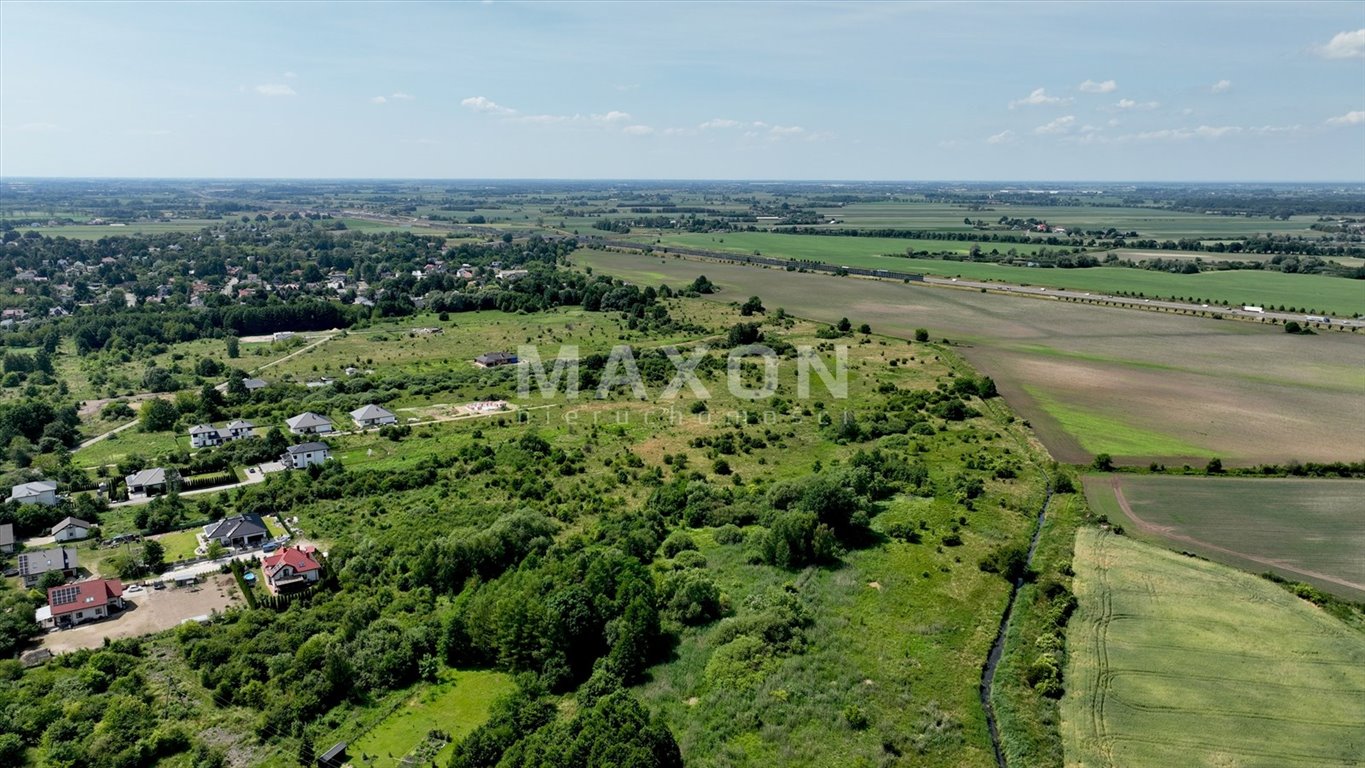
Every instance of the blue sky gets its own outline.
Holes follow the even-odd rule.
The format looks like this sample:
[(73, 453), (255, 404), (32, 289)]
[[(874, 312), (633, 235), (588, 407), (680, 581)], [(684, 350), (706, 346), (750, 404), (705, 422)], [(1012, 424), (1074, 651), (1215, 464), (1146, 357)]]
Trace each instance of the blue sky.
[(1365, 3), (682, 3), (202, 4), (0, 3), (0, 176), (1100, 180), (1320, 180), (1365, 182)]

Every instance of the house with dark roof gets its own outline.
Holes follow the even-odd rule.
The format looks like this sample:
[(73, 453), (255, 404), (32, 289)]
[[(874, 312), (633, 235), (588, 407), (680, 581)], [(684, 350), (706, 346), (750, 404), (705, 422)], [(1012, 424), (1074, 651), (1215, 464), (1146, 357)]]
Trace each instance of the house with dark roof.
[(506, 352), (491, 352), (478, 356), (475, 360), (475, 364), (480, 367), (487, 368), (495, 367), (505, 365), (515, 364), (519, 361), (516, 355)]
[(330, 459), (330, 449), (327, 444), (320, 442), (308, 442), (289, 446), (281, 457), (281, 462), (291, 469), (303, 469), (315, 464), (321, 464)]
[(270, 535), (264, 522), (259, 515), (252, 513), (225, 518), (205, 526), (203, 536), (205, 543), (216, 542), (229, 549), (247, 549), (262, 545), (269, 539)]
[(73, 541), (87, 538), (94, 524), (68, 516), (52, 527), (51, 534), (57, 542)]
[(18, 566), (20, 578), (26, 588), (34, 587), (47, 573), (58, 572), (68, 578), (76, 577), (79, 567), (77, 551), (73, 546), (53, 549), (29, 551), (18, 554)]
[(333, 426), (331, 421), (325, 417), (312, 412), (305, 412), (287, 420), (287, 425), (290, 432), (294, 434), (325, 434), (333, 431)]
[(365, 429), (397, 423), (397, 416), (386, 409), (374, 404), (369, 404), (351, 412), (350, 416), (358, 428)]
[(189, 430), (189, 435), (191, 444), (194, 449), (200, 449), (220, 445), (223, 441), (222, 436), (219, 429), (211, 425), (203, 424), (192, 426)]
[(128, 476), (125, 479), (130, 499), (139, 498), (144, 498), (168, 492), (169, 488), (166, 470), (162, 468), (148, 468)]
[(0, 553), (6, 554), (13, 553), (15, 546), (15, 538), (13, 524), (5, 523), (7, 524), (0, 524)]
[(17, 485), (12, 488), (9, 499), (20, 504), (38, 504), (50, 506), (57, 504), (56, 481), (40, 480)]
[(250, 436), (254, 427), (251, 422), (237, 420), (220, 429), (208, 424), (196, 425), (189, 430), (190, 441), (193, 448), (198, 449), (220, 445), (226, 442)]
[(254, 392), (258, 390), (263, 389), (269, 385), (265, 380), (258, 378), (244, 378), (241, 380), (243, 385), (248, 392)]
[(100, 579), (53, 587), (48, 589), (48, 604), (35, 610), (35, 621), (45, 628), (64, 628), (105, 618), (124, 607), (122, 582), (116, 579)]
[(315, 582), (320, 578), (322, 567), (314, 547), (307, 545), (296, 547), (284, 547), (266, 556), (262, 563), (262, 570), (265, 576), (267, 587), (274, 595), (281, 591), (301, 587)]

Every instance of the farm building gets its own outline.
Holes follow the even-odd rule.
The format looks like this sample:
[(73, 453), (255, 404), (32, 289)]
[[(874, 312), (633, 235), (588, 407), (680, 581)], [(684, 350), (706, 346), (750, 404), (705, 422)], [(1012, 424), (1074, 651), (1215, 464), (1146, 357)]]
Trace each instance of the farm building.
[(55, 541), (60, 542), (73, 541), (88, 538), (90, 530), (94, 527), (91, 523), (72, 517), (66, 517), (50, 529)]
[(167, 492), (169, 488), (166, 470), (162, 468), (149, 468), (128, 476), (125, 479), (130, 499), (139, 498), (145, 498)]
[(294, 434), (325, 434), (333, 431), (333, 426), (330, 420), (318, 414), (310, 412), (305, 412), (287, 420), (289, 431)]
[(52, 572), (59, 572), (67, 578), (74, 577), (77, 573), (79, 566), (76, 548), (71, 547), (25, 552), (18, 554), (18, 564), (19, 574), (26, 589), (36, 585), (45, 574)]
[(491, 352), (478, 356), (474, 361), (479, 367), (488, 368), (504, 365), (516, 364), (518, 360), (517, 356), (507, 352)]
[(330, 449), (327, 444), (320, 442), (308, 442), (288, 447), (280, 460), (288, 467), (292, 469), (304, 469), (312, 465), (321, 464), (330, 459)]
[(353, 411), (349, 414), (358, 428), (364, 429), (397, 423), (397, 417), (391, 412), (384, 408), (373, 404), (369, 404)]
[(215, 523), (205, 526), (203, 537), (206, 542), (216, 541), (227, 548), (250, 548), (264, 544), (269, 537), (269, 532), (260, 516), (253, 513), (225, 518)]
[(320, 577), (322, 568), (314, 547), (305, 545), (297, 547), (284, 547), (265, 557), (262, 563), (262, 568), (268, 589), (276, 595), (281, 591), (302, 586), (316, 582)]
[(53, 481), (41, 480), (21, 484), (13, 487), (9, 499), (20, 504), (40, 504), (46, 506), (56, 505), (57, 500), (57, 483)]
[(85, 581), (75, 584), (53, 587), (48, 590), (48, 605), (38, 608), (35, 614), (35, 621), (45, 628), (64, 628), (108, 617), (114, 611), (124, 608), (122, 583), (118, 579)]

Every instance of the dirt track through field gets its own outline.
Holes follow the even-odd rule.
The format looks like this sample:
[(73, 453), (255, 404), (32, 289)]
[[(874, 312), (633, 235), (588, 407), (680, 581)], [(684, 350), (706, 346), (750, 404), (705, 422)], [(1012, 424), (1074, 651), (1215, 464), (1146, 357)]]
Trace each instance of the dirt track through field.
[(1110, 479), (1110, 485), (1114, 493), (1116, 501), (1123, 512), (1140, 530), (1171, 541), (1176, 541), (1219, 552), (1242, 559), (1365, 592), (1365, 584), (1360, 584), (1328, 574), (1297, 567), (1284, 561), (1241, 552), (1200, 540), (1184, 534), (1176, 533), (1173, 526), (1160, 526), (1145, 520), (1136, 514), (1124, 496), (1121, 481), (1117, 475)]

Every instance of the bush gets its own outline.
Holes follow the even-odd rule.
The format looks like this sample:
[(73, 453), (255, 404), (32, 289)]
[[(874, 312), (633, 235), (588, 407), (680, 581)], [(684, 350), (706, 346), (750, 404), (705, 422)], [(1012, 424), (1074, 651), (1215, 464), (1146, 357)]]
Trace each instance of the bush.
[(665, 558), (675, 558), (681, 552), (698, 549), (697, 545), (690, 535), (682, 531), (676, 531), (667, 537), (662, 545), (662, 553)]
[(718, 544), (727, 545), (744, 543), (744, 533), (739, 527), (733, 524), (727, 524), (718, 528), (715, 534), (715, 539)]

